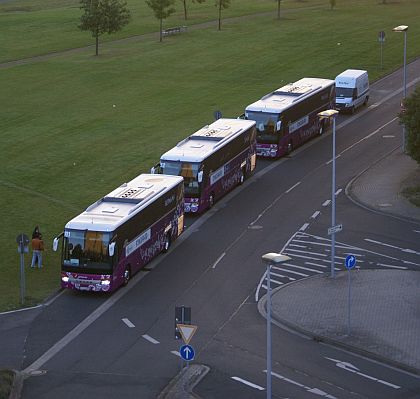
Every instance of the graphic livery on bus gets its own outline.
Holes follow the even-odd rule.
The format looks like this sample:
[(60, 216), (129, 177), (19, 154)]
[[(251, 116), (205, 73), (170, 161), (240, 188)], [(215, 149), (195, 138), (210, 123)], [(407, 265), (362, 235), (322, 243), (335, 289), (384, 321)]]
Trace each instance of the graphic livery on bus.
[(182, 177), (161, 175), (142, 174), (131, 181), (122, 185), (89, 207), (82, 213), (67, 223), (63, 232), (54, 241), (54, 251), (58, 248), (59, 238), (63, 237), (62, 250), (61, 287), (90, 291), (112, 291), (123, 284), (127, 284), (131, 276), (158, 254), (167, 251), (171, 243), (182, 233), (184, 225), (183, 182)]
[(322, 134), (324, 129), (324, 122), (319, 120), (317, 113), (325, 110), (334, 108), (335, 102), (335, 89), (334, 80), (315, 78), (303, 78), (298, 81), (284, 86), (246, 107), (245, 114), (246, 119), (256, 121), (257, 135), (257, 155), (265, 157), (279, 157), (289, 153), (294, 149), (317, 134)]
[(234, 187), (242, 182), (254, 171), (256, 162), (256, 137), (255, 122), (237, 119), (219, 119), (210, 125), (204, 127), (179, 143), (173, 148), (161, 156), (159, 171), (165, 174), (178, 175), (184, 177), (185, 201), (185, 212), (199, 213), (212, 206), (214, 202)]

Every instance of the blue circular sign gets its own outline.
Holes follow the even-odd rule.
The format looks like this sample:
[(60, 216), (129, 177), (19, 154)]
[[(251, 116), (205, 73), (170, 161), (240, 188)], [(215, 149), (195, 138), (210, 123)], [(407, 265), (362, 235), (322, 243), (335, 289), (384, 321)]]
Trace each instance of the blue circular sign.
[(348, 255), (345, 260), (345, 267), (350, 270), (351, 269), (355, 267), (356, 263), (356, 257), (353, 255)]
[(191, 361), (193, 360), (195, 356), (195, 352), (192, 346), (188, 345), (184, 345), (180, 348), (179, 352), (182, 359), (186, 361)]

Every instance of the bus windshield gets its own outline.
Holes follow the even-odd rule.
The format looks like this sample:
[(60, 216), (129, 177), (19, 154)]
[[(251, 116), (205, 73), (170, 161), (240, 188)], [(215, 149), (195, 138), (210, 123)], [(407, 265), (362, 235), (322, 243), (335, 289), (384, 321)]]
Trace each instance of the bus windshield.
[(257, 136), (257, 140), (259, 143), (270, 144), (274, 144), (278, 143), (279, 138), (277, 133), (280, 133), (280, 126), (278, 123), (279, 119), (279, 115), (275, 114), (262, 112), (246, 111), (246, 118), (249, 120), (254, 120), (256, 123)]
[(112, 273), (112, 267), (111, 258), (108, 254), (108, 247), (110, 239), (110, 233), (91, 231), (66, 230), (64, 240), (63, 265), (72, 268), (79, 268), (86, 272), (88, 268), (93, 272), (108, 274)]
[(164, 160), (161, 164), (163, 174), (175, 175), (182, 176), (184, 179), (185, 197), (198, 197), (200, 194), (200, 185), (197, 178), (198, 173), (200, 169), (201, 163), (195, 163), (172, 161), (168, 161)]

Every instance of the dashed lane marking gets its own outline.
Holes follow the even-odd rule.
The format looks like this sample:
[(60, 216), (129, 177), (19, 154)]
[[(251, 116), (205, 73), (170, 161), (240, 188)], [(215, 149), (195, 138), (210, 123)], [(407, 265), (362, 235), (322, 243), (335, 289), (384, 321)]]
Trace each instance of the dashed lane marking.
[(253, 388), (262, 391), (266, 389), (256, 384), (250, 382), (246, 380), (239, 377), (234, 376), (230, 378), (236, 381), (246, 385)]

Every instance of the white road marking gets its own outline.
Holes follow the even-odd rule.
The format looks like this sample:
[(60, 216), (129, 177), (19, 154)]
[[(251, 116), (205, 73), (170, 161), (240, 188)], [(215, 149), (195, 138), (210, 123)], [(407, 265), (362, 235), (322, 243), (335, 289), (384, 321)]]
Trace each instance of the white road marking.
[(285, 269), (278, 267), (272, 266), (272, 268), (276, 268), (274, 269), (285, 272), (294, 274), (299, 275), (304, 277), (308, 277), (309, 275), (297, 272), (289, 269)]
[(261, 391), (265, 390), (266, 389), (256, 384), (250, 382), (239, 377), (234, 376), (230, 378), (236, 381), (240, 382), (246, 385)]
[(129, 328), (133, 328), (136, 326), (127, 318), (123, 318), (122, 320)]
[(223, 252), (212, 266), (213, 269), (216, 268), (217, 264), (221, 261), (226, 254), (227, 253)]
[(294, 244), (289, 244), (289, 247), (295, 247), (302, 248), (306, 248), (308, 247), (304, 245)]
[[(316, 395), (321, 396), (328, 399), (337, 399), (336, 397), (325, 392), (318, 388), (313, 388), (305, 386), (305, 385), (293, 380), (274, 372), (271, 372), (271, 375), (283, 381), (287, 382), (303, 389), (310, 393), (312, 393)], [(264, 370), (264, 373), (267, 373), (267, 370)]]
[(286, 193), (289, 193), (290, 192), (299, 185), (302, 183), (300, 182), (297, 183), (291, 187), (287, 190), (286, 189)]
[(301, 255), (295, 253), (291, 253), (288, 251), (284, 251), (283, 254), (288, 255), (295, 258), (302, 258), (306, 259), (319, 261), (320, 259), (314, 257)]
[(176, 356), (181, 357), (180, 353), (178, 352), (180, 351), (174, 351), (176, 350), (169, 352)]
[(308, 228), (309, 224), (310, 223), (305, 223), (304, 226), (303, 224), (299, 230), (300, 231), (304, 231)]
[(397, 249), (403, 252), (413, 254), (420, 255), (420, 252), (415, 251), (415, 250), (404, 248), (399, 247), (389, 244), (374, 240), (365, 238), (364, 240), (368, 242), (371, 242), (380, 245), (395, 249)]
[(287, 251), (289, 252), (290, 251), (302, 253), (312, 255), (317, 255), (325, 257), (327, 256), (326, 254), (322, 254), (317, 252), (315, 253), (316, 252), (311, 252), (307, 251), (299, 250), (291, 248), (290, 247)]
[[(333, 159), (329, 160), (327, 163), (326, 161), (326, 165), (330, 165), (328, 164), (332, 163)], [(341, 157), (341, 154), (337, 154), (339, 155), (336, 155), (335, 159), (339, 159), (337, 158)]]
[(317, 218), (320, 214), (320, 211), (316, 211), (312, 214), (311, 218), (313, 219)]
[(143, 338), (150, 342), (154, 344), (158, 344), (161, 343), (150, 336), (146, 334), (145, 334), (141, 336), (143, 337)]
[(420, 233), (420, 231), (416, 230), (413, 230), (413, 232), (418, 233)]
[(405, 270), (409, 269), (406, 267), (398, 266), (385, 264), (379, 263), (376, 264), (379, 266), (390, 268), (392, 268)]
[(335, 193), (335, 196), (337, 196), (342, 192), (342, 188), (338, 189)]
[(383, 135), (382, 138), (395, 138), (395, 135)]
[(327, 200), (321, 205), (324, 207), (328, 206), (331, 202), (331, 200)]
[(271, 271), (270, 275), (271, 274), (273, 276), (279, 277), (282, 278), (286, 278), (292, 281), (293, 281), (297, 280), (295, 278), (280, 274), (276, 273), (275, 273)]
[(302, 266), (294, 265), (290, 263), (283, 263), (284, 265), (295, 268), (299, 269), (313, 272), (317, 273), (321, 273), (321, 274), (324, 272), (317, 270), (313, 269), (304, 267)]
[(305, 261), (305, 265), (306, 264), (319, 267), (323, 268), (327, 268), (329, 267), (325, 265), (321, 265), (314, 263)]
[(336, 359), (328, 358), (330, 357), (325, 357), (326, 359), (331, 361), (335, 363), (336, 366), (342, 369), (358, 375), (373, 381), (386, 385), (395, 389), (400, 389), (401, 387), (397, 385), (381, 380), (369, 375), (362, 373), (359, 371), (360, 369), (352, 364), (348, 362), (341, 361)]

